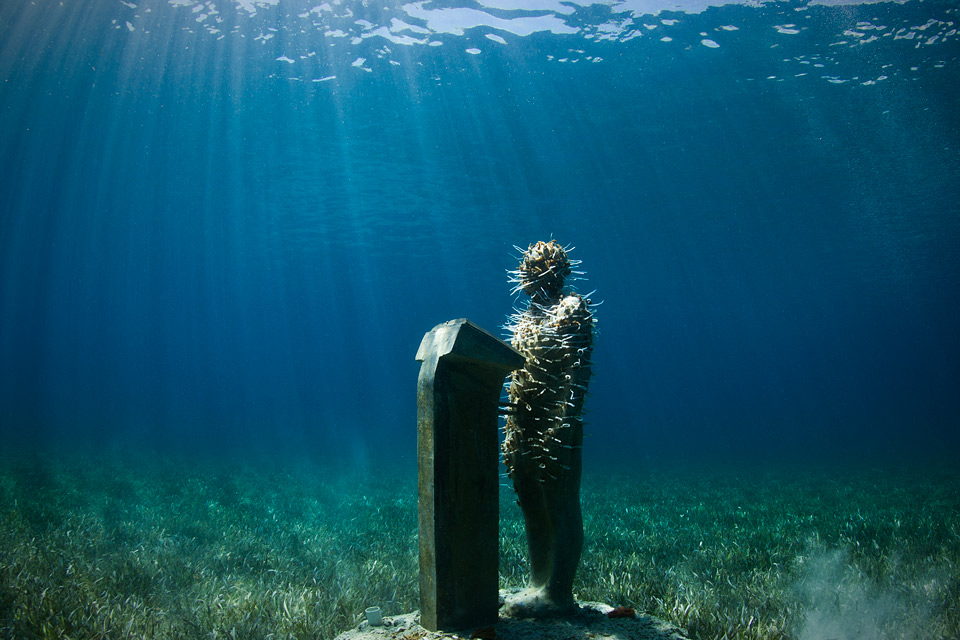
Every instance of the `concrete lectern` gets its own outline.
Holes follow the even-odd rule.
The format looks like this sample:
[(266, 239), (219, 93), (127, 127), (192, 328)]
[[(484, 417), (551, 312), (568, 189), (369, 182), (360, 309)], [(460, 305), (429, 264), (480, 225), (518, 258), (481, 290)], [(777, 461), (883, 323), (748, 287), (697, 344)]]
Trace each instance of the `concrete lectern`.
[(506, 374), (525, 365), (525, 357), (498, 338), (463, 318), (438, 325), (425, 335), (415, 358), (422, 363), (418, 381), (418, 444), (419, 532), (421, 625), (430, 630), (463, 628), (495, 624), (498, 619), (499, 440), (498, 405)]

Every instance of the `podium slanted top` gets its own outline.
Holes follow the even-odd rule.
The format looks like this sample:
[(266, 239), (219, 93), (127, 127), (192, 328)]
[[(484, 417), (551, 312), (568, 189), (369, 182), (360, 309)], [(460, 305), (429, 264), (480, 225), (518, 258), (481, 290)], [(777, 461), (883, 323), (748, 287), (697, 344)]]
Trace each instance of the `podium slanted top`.
[(525, 360), (524, 356), (502, 340), (465, 318), (448, 321), (436, 326), (424, 335), (416, 356), (416, 361), (425, 362), (434, 353), (437, 359), (444, 358), (470, 361), (507, 372), (523, 367)]

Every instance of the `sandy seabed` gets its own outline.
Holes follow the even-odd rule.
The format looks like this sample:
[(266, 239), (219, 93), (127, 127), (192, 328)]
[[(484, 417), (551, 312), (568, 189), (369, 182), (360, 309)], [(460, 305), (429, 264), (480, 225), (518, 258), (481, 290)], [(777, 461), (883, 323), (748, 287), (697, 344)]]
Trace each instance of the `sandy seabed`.
[(640, 614), (618, 617), (608, 616), (615, 608), (607, 604), (592, 602), (580, 602), (580, 612), (571, 616), (541, 619), (515, 619), (502, 614), (495, 625), (472, 629), (444, 631), (430, 631), (419, 625), (419, 614), (415, 612), (384, 619), (383, 625), (373, 626), (364, 621), (357, 627), (338, 636), (336, 640), (464, 640), (468, 639), (501, 640), (688, 640), (680, 629), (661, 620)]

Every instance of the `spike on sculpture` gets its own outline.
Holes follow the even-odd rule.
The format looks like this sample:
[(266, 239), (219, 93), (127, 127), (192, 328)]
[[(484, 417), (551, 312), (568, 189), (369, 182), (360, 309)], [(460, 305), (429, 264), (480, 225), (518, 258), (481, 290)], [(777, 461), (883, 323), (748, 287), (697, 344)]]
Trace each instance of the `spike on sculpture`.
[(572, 589), (583, 546), (583, 529), (579, 494), (582, 469), (582, 408), (590, 375), (595, 321), (590, 300), (564, 286), (580, 262), (569, 258), (566, 249), (553, 240), (532, 244), (523, 254), (518, 268), (510, 274), (515, 293), (522, 291), (530, 297), (527, 306), (513, 315), (507, 325), (513, 347), (525, 357), (525, 366), (511, 373), (508, 389), (510, 405), (502, 448), (504, 462), (514, 486), (524, 519), (529, 553), (530, 580), (528, 588), (508, 598), (505, 604), (507, 614), (519, 617), (563, 615), (577, 610)]

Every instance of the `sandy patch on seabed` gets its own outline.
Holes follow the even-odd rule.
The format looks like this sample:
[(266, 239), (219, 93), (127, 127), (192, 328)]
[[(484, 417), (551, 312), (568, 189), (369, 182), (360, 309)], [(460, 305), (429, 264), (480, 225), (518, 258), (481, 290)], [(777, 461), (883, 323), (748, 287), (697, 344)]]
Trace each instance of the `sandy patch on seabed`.
[(570, 617), (550, 619), (517, 619), (501, 616), (497, 624), (492, 627), (451, 631), (428, 631), (418, 624), (419, 612), (390, 617), (384, 617), (384, 626), (372, 627), (365, 621), (357, 627), (338, 636), (336, 640), (453, 640), (475, 638), (482, 638), (489, 640), (688, 640), (682, 630), (658, 619), (640, 614), (633, 618), (610, 618), (607, 614), (614, 608), (603, 603), (584, 602), (580, 613)]

